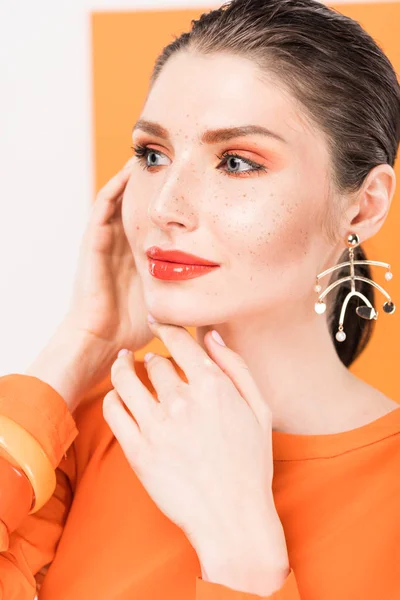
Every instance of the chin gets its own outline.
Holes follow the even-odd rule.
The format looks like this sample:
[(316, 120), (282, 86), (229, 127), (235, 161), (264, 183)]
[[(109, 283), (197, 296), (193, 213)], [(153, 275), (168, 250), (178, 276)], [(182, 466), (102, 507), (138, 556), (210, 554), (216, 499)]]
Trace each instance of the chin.
[(158, 322), (184, 327), (197, 327), (207, 325), (210, 323), (210, 314), (199, 314), (199, 309), (194, 306), (191, 310), (187, 305), (182, 309), (178, 308), (176, 305), (172, 306), (167, 306), (165, 300), (163, 303), (153, 302), (146, 303), (148, 310)]

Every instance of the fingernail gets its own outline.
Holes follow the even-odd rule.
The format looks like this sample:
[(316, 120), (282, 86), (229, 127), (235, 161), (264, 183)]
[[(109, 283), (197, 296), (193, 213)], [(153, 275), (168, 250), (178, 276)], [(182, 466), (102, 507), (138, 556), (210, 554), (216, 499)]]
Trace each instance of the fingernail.
[(147, 318), (148, 322), (153, 323), (157, 322), (156, 321), (154, 317), (149, 313), (148, 312)]
[(144, 355), (144, 362), (147, 363), (154, 355), (155, 357), (155, 354), (151, 352), (149, 352)]
[(125, 355), (129, 354), (129, 350), (127, 349), (121, 349), (118, 354), (118, 358)]
[(212, 330), (211, 336), (212, 334), (212, 336), (220, 345), (225, 346), (227, 346), (226, 345), (223, 340), (219, 333), (215, 330)]

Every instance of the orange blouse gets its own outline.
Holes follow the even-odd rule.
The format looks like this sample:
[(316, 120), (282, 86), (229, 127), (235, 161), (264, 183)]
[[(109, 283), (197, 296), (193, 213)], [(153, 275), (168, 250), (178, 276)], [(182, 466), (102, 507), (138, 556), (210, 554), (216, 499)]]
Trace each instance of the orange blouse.
[[(53, 496), (37, 513), (27, 516), (11, 535), (9, 550), (0, 554), (0, 599), (5, 600), (33, 600), (37, 589), (39, 600), (256, 600), (261, 596), (235, 590), (223, 585), (203, 580), (197, 555), (181, 529), (168, 519), (151, 499), (128, 463), (120, 446), (102, 415), (102, 400), (112, 385), (108, 379), (93, 390), (72, 415), (60, 395), (44, 381), (27, 375), (12, 374), (0, 377), (0, 413), (21, 424), (38, 440), (56, 468), (57, 486)], [(400, 597), (400, 408), (360, 428), (330, 435), (296, 435), (273, 431), (274, 476), (273, 489), (276, 508), (285, 531), (291, 570), (282, 588), (263, 600), (394, 600)], [(140, 379), (155, 394), (143, 364), (137, 360), (135, 367)]]

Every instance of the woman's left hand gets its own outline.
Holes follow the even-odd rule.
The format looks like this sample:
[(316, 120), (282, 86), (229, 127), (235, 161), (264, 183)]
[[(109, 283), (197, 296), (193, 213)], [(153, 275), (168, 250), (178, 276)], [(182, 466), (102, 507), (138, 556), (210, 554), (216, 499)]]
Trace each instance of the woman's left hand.
[[(287, 559), (284, 533), (274, 505), (272, 490), (273, 465), (271, 412), (243, 359), (228, 347), (220, 345), (208, 331), (204, 340), (209, 355), (184, 327), (157, 323), (149, 324), (155, 336), (161, 339), (187, 378), (188, 383), (183, 381), (168, 358), (154, 354), (147, 363), (147, 371), (158, 397), (158, 403), (135, 373), (132, 353), (117, 358), (112, 367), (111, 378), (114, 389), (104, 397), (103, 414), (131, 466), (160, 510), (183, 530), (198, 554), (220, 552), (225, 549), (246, 549), (252, 542), (257, 553), (262, 548), (275, 548), (274, 564), (284, 564)], [(274, 543), (266, 544), (269, 535)]]

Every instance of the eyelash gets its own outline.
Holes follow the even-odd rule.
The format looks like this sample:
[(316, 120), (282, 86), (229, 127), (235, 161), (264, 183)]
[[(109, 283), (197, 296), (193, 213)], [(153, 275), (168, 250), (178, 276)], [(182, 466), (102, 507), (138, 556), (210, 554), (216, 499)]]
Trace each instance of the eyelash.
[[(221, 167), (223, 160), (225, 165), (227, 161), (231, 157), (239, 159), (244, 162), (252, 168), (251, 170), (238, 172), (239, 173), (223, 171), (226, 175), (236, 177), (244, 177), (249, 176), (253, 173), (262, 174), (259, 172), (267, 172), (268, 170), (265, 166), (245, 158), (234, 152), (227, 152), (215, 156), (221, 161), (218, 167)], [(150, 148), (146, 145), (138, 144), (131, 147), (137, 157), (145, 170), (149, 171), (152, 167), (147, 165), (146, 163), (148, 152), (153, 152), (156, 154), (163, 154), (163, 153), (154, 149)]]

